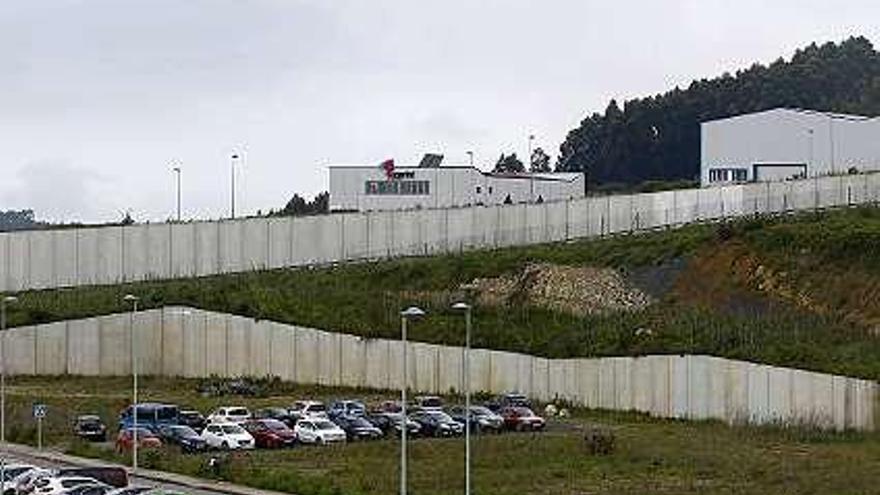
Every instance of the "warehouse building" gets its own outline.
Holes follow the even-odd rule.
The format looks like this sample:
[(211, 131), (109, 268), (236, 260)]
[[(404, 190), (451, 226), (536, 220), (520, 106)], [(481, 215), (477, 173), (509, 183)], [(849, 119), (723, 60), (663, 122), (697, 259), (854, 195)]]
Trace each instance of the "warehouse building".
[(396, 166), (389, 161), (380, 166), (374, 165), (343, 165), (330, 167), (330, 211), (365, 211), (440, 208), (485, 205), (560, 201), (585, 197), (585, 179), (582, 173), (521, 173), (501, 174), (484, 172), (472, 166), (440, 166), (440, 160), (427, 158), (435, 155), (428, 155), (419, 166)]
[(880, 118), (875, 118), (798, 109), (779, 108), (766, 111), (706, 122), (701, 125), (701, 182), (703, 186), (709, 186), (743, 182), (783, 180), (798, 177), (809, 177), (880, 170)]

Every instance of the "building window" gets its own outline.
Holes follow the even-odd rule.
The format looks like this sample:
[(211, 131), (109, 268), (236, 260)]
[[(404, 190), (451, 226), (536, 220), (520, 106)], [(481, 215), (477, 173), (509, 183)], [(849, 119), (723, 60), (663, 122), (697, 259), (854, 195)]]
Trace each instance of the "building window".
[(429, 181), (423, 180), (390, 180), (388, 181), (365, 181), (365, 194), (370, 195), (430, 195)]
[(493, 187), (491, 186), (489, 186), (488, 191), (489, 194), (492, 194), (493, 192)]
[(742, 168), (721, 168), (717, 169), (709, 169), (709, 183), (722, 182), (747, 182), (747, 170)]
[(476, 186), (476, 192), (477, 194), (481, 194), (482, 191), (481, 186)]

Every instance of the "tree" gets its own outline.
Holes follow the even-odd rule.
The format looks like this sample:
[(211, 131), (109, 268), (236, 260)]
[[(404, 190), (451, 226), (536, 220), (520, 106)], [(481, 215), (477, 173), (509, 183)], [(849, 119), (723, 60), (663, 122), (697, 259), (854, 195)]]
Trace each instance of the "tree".
[(515, 153), (508, 155), (502, 153), (495, 165), (493, 172), (496, 173), (522, 173), (526, 170), (524, 165), (517, 157)]
[(615, 99), (610, 101), (603, 114), (594, 113), (584, 118), (578, 127), (570, 131), (561, 146), (556, 170), (586, 172), (591, 183), (637, 184), (649, 180), (669, 181), (694, 179), (700, 172), (700, 122), (781, 107), (791, 107), (875, 116), (880, 114), (880, 54), (865, 37), (852, 37), (840, 43), (812, 44), (796, 51), (789, 61), (778, 59), (769, 65), (754, 64), (733, 74), (725, 73), (716, 78), (695, 80), (685, 89), (675, 88), (663, 94), (624, 101), (622, 108)]
[(277, 212), (270, 212), (269, 216), (296, 216), (307, 215), (324, 214), (329, 212), (329, 192), (325, 191), (316, 195), (312, 201), (308, 201), (303, 197), (296, 193), (293, 196), (288, 202), (283, 209)]
[(545, 173), (551, 171), (550, 163), (551, 157), (540, 147), (536, 147), (532, 153), (530, 164), (530, 171), (537, 173)]

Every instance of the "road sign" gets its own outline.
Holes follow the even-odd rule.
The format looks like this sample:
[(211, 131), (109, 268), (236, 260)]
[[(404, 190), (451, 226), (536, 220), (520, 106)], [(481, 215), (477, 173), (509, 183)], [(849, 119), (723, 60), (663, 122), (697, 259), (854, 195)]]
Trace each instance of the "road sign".
[(46, 417), (47, 413), (47, 404), (33, 404), (33, 417), (36, 419), (41, 419)]

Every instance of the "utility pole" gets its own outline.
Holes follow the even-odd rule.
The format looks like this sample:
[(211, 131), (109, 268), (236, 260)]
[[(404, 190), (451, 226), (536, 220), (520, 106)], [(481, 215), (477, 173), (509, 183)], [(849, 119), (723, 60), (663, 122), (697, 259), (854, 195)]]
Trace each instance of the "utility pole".
[(177, 166), (172, 169), (176, 174), (177, 198), (177, 222), (179, 223), (181, 220), (181, 166)]

